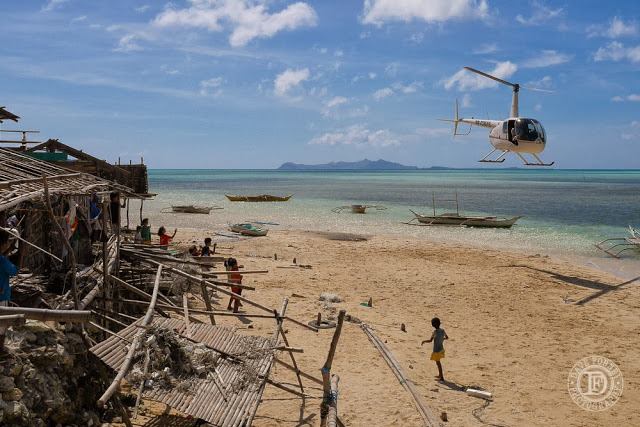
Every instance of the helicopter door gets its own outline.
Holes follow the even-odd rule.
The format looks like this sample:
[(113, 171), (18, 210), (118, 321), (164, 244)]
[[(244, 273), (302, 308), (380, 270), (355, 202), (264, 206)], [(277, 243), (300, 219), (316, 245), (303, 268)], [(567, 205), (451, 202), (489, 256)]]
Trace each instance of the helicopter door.
[(508, 120), (507, 131), (507, 139), (514, 144), (517, 145), (518, 143), (516, 139), (515, 128), (515, 120)]

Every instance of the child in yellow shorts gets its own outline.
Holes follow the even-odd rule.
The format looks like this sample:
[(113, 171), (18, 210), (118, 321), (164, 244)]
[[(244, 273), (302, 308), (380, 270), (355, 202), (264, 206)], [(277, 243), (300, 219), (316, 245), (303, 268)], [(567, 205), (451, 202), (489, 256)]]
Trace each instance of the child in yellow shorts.
[(421, 345), (428, 343), (433, 341), (433, 351), (431, 355), (431, 360), (435, 361), (439, 372), (438, 381), (444, 381), (443, 371), (441, 361), (441, 359), (445, 357), (445, 353), (443, 344), (444, 340), (449, 338), (444, 330), (445, 329), (440, 328), (441, 322), (439, 318), (436, 317), (432, 319), (431, 324), (435, 329), (430, 339), (422, 341)]

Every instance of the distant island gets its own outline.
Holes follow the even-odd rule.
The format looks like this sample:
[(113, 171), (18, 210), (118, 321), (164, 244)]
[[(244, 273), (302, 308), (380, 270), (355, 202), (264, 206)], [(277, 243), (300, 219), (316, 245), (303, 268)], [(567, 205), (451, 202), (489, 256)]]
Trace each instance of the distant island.
[(346, 162), (342, 161), (323, 164), (310, 165), (287, 162), (281, 165), (278, 170), (352, 170), (365, 170), (369, 171), (384, 170), (419, 170), (418, 166), (408, 166), (380, 159), (376, 161), (366, 159), (354, 162)]

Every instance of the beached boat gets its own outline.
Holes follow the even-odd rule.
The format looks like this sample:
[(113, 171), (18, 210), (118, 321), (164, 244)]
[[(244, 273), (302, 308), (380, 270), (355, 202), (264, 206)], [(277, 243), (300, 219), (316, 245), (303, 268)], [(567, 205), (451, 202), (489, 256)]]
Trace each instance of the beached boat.
[(596, 248), (600, 249), (609, 255), (619, 259), (622, 253), (628, 251), (634, 251), (640, 254), (640, 231), (629, 225), (629, 230), (630, 236), (626, 237), (614, 238), (607, 239), (595, 244)]
[(261, 236), (266, 236), (268, 232), (268, 229), (260, 227), (250, 223), (240, 223), (238, 224), (234, 224), (229, 226), (230, 231), (241, 234), (242, 235), (258, 237)]
[(435, 215), (424, 215), (411, 211), (415, 216), (414, 220), (416, 220), (423, 225), (437, 225), (460, 226), (474, 227), (497, 228), (511, 228), (522, 216), (515, 216), (510, 218), (491, 216), (467, 216), (454, 213), (446, 213)]
[(171, 208), (166, 208), (161, 211), (166, 214), (169, 210), (174, 213), (179, 213), (202, 214), (209, 214), (211, 210), (216, 209), (222, 209), (221, 207), (217, 207), (213, 206), (212, 207), (206, 206), (182, 205), (172, 205)]
[(225, 194), (228, 200), (234, 202), (284, 202), (289, 200), (293, 195), (280, 196), (276, 196), (267, 194), (257, 195), (237, 195)]
[(367, 209), (385, 210), (387, 207), (380, 205), (367, 205), (353, 204), (355, 205), (344, 206), (340, 206), (332, 209), (332, 212), (337, 213), (341, 213), (342, 211), (347, 209), (356, 214), (365, 214)]
[[(464, 226), (469, 227), (500, 228), (511, 228), (522, 216), (507, 217), (487, 216), (469, 216), (460, 214), (458, 196), (456, 192), (455, 199), (436, 199), (435, 192), (432, 197), (433, 201), (433, 215), (428, 215), (420, 214), (410, 210), (415, 216), (409, 223), (417, 220), (422, 225)], [(436, 202), (455, 202), (455, 213), (448, 212), (437, 214)]]

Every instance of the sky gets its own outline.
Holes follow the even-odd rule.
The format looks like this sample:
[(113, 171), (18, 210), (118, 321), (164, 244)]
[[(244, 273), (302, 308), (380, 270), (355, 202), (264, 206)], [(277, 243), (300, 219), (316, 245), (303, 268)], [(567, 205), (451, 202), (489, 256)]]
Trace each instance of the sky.
[[(280, 0), (111, 0), (105, 3), (85, 0), (23, 0), (4, 8), (0, 54), (0, 105), (22, 117), (20, 123), (2, 123), (2, 129), (33, 129), (42, 131), (32, 139), (54, 138), (112, 162), (144, 159), (151, 168), (274, 168), (287, 161), (309, 164), (379, 158), (417, 166), (479, 167), (477, 161), (491, 150), (486, 129), (474, 128), (468, 136), (452, 137), (452, 128), (437, 118), (451, 118), (458, 98), (461, 117), (504, 119), (509, 115), (511, 89), (461, 70), (469, 65), (511, 81), (553, 93), (523, 89), (520, 94), (520, 115), (539, 119), (547, 129), (548, 143), (541, 157), (561, 168), (640, 168), (640, 2), (636, 0), (608, 2), (597, 0), (566, 1), (438, 0), (347, 0), (290, 1)], [(513, 155), (502, 166), (520, 166)]]

